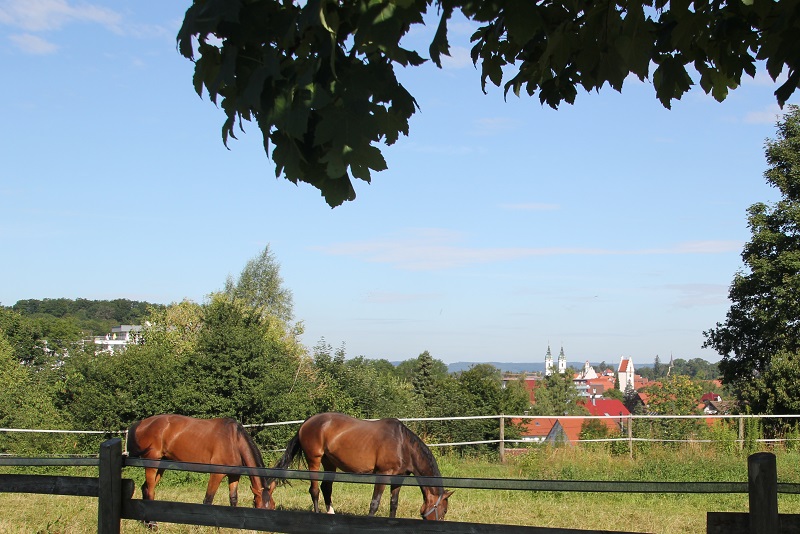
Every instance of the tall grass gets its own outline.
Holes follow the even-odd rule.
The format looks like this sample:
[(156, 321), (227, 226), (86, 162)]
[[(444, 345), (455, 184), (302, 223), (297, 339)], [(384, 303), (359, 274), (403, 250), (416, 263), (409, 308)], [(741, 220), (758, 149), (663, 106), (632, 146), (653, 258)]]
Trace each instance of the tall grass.
[[(654, 494), (559, 492), (530, 492), (503, 490), (478, 490), (461, 488), (451, 497), (447, 521), (508, 524), (578, 529), (585, 528), (671, 534), (678, 533), (700, 534), (706, 531), (706, 512), (711, 511), (748, 511), (747, 494)], [(681, 447), (650, 447), (647, 454), (616, 455), (601, 447), (536, 447), (521, 456), (509, 456), (506, 463), (436, 451), (443, 477), (506, 478), (568, 480), (671, 481), (684, 482), (715, 481), (747, 481), (747, 453), (736, 451), (724, 453), (712, 449), (685, 446)], [(96, 532), (96, 500), (89, 498), (10, 494), (0, 494), (0, 533), (87, 534)], [(157, 499), (199, 503), (203, 499), (207, 477), (196, 473), (168, 471), (157, 490)], [(333, 502), (337, 513), (363, 515), (367, 513), (372, 492), (372, 485), (334, 483)], [(277, 489), (274, 496), (280, 510), (311, 510), (307, 481), (293, 480), (291, 484)], [(778, 450), (777, 455), (779, 482), (800, 482), (800, 453), (792, 450)], [(418, 518), (422, 500), (418, 487), (404, 487), (400, 494), (399, 517)], [(161, 523), (159, 533), (229, 533), (242, 531)], [(800, 496), (779, 495), (780, 513), (800, 513)], [(250, 505), (251, 497), (247, 479), (243, 476), (239, 491), (239, 501), (243, 507)], [(138, 468), (126, 468), (124, 476), (135, 480), (137, 485), (135, 497), (139, 498), (143, 472)], [(123, 521), (122, 532), (145, 534), (146, 529), (134, 521)], [(219, 505), (227, 505), (227, 488), (223, 483), (214, 502)], [(387, 490), (377, 515), (388, 516), (389, 495)], [(87, 469), (79, 474), (88, 477)]]

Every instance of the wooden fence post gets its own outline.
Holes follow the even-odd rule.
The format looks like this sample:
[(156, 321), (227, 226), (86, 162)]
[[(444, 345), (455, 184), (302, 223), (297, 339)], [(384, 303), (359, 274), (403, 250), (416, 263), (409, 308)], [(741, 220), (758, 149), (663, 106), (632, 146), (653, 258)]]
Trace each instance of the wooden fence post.
[(114, 438), (101, 443), (99, 454), (99, 471), (98, 512), (98, 534), (120, 534), (122, 498), (122, 443), (120, 438)]
[(777, 477), (776, 458), (774, 454), (765, 452), (752, 454), (748, 458), (749, 522), (749, 534), (777, 533), (779, 528), (778, 504), (777, 495)]
[(505, 463), (504, 432), (504, 415), (500, 413), (500, 417), (499, 446), (499, 458), (501, 463)]

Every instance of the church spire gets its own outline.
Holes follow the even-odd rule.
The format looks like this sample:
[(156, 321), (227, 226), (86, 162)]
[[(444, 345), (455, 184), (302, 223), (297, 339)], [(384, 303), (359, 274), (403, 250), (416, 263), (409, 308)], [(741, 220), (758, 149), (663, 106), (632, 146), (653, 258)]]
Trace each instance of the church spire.
[(549, 344), (548, 345), (547, 350), (545, 358), (545, 376), (550, 376), (553, 372), (553, 360)]
[(566, 358), (563, 347), (562, 345), (558, 359), (558, 373), (563, 375), (566, 371)]

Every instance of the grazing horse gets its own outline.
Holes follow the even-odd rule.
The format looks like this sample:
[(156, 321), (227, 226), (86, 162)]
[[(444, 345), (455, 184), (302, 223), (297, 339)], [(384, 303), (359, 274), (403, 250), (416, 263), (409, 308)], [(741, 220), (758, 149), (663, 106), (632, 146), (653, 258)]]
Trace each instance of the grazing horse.
[[(334, 472), (338, 469), (353, 473), (370, 473), (384, 475), (407, 475), (441, 477), (437, 463), (430, 450), (419, 437), (397, 419), (361, 420), (339, 413), (321, 413), (307, 419), (288, 443), (284, 454), (273, 468), (286, 470), (300, 451), (304, 454), (309, 470), (318, 471), (321, 464), (324, 470)], [(423, 519), (443, 520), (448, 508), (448, 498), (453, 492), (444, 490), (442, 484), (428, 486), (421, 485), (423, 504), (420, 512)], [(386, 484), (376, 483), (369, 510), (371, 516), (376, 514)], [(331, 503), (332, 481), (323, 481), (321, 487), (328, 514), (334, 514), (334, 509)], [(396, 517), (399, 492), (402, 486), (398, 484), (391, 484), (390, 517)], [(319, 513), (319, 481), (311, 480), (310, 491), (314, 511)], [(271, 479), (269, 485), (270, 496), (277, 484), (277, 480)]]
[[(128, 430), (127, 447), (129, 456), (157, 460), (163, 459), (177, 461), (231, 466), (264, 467), (263, 459), (258, 448), (242, 425), (233, 418), (200, 419), (174, 414), (164, 414), (150, 417), (133, 423)], [(236, 474), (212, 473), (209, 480), (203, 504), (211, 504), (223, 477), (228, 476), (230, 506), (236, 506), (238, 501), (238, 486), (240, 475)], [(268, 481), (263, 476), (249, 476), (254, 499), (254, 508), (274, 509), (274, 500), (261, 498)], [(162, 476), (164, 468), (145, 468), (145, 481), (141, 487), (144, 500), (155, 499), (155, 488)]]

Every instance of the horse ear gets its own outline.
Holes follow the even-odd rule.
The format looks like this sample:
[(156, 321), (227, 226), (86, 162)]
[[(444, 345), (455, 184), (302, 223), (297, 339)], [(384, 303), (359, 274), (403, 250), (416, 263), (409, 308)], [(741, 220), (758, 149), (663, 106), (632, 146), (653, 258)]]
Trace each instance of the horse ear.
[(450, 497), (455, 491), (456, 490), (452, 490), (450, 491), (446, 491), (444, 497), (446, 499)]

